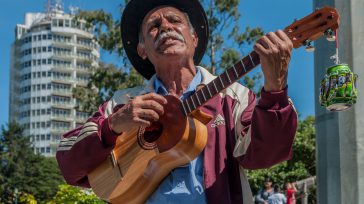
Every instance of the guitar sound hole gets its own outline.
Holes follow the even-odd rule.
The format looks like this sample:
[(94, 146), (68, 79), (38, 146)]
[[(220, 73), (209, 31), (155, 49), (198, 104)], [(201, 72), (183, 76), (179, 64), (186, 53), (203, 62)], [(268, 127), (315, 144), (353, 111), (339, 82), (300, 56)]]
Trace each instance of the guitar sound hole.
[(138, 132), (138, 142), (140, 146), (144, 149), (149, 150), (157, 148), (155, 141), (160, 137), (163, 130), (163, 127), (161, 123), (155, 122), (150, 126), (148, 127), (141, 127)]

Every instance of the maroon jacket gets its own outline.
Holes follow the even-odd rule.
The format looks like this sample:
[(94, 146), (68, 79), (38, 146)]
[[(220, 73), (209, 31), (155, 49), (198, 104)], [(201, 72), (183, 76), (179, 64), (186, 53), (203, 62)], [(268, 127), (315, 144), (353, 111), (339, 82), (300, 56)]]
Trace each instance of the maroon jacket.
[[(292, 146), (297, 126), (297, 114), (291, 102), (287, 96), (287, 89), (274, 93), (268, 93), (262, 90), (260, 99), (257, 105), (255, 96), (250, 90), (236, 82), (202, 106), (201, 109), (214, 117), (207, 125), (208, 129), (208, 140), (204, 152), (204, 185), (208, 203), (244, 203), (248, 204), (253, 202), (251, 191), (243, 169), (252, 169), (267, 168), (273, 165), (291, 158), (292, 154)], [(148, 86), (122, 90), (116, 92), (112, 99), (100, 106), (99, 110), (82, 126), (68, 132), (64, 134), (57, 151), (57, 159), (62, 172), (68, 184), (89, 187), (87, 174), (102, 162), (107, 157), (114, 146), (117, 135), (110, 129), (108, 116), (114, 112), (127, 102), (130, 96), (134, 96), (153, 91), (153, 77)], [(202, 75), (202, 84), (206, 84), (216, 78), (202, 67), (198, 67)]]

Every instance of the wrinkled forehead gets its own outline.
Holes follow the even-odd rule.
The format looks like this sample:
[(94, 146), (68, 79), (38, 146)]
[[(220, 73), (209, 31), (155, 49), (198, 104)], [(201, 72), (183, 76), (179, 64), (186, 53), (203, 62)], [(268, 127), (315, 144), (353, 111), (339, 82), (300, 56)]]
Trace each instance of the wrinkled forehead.
[(168, 14), (181, 16), (184, 18), (185, 18), (185, 14), (179, 9), (173, 6), (169, 5), (161, 5), (163, 6), (158, 6), (149, 11), (145, 16), (142, 21), (142, 26), (147, 22), (151, 20), (152, 20), (157, 17), (161, 14), (167, 15)]

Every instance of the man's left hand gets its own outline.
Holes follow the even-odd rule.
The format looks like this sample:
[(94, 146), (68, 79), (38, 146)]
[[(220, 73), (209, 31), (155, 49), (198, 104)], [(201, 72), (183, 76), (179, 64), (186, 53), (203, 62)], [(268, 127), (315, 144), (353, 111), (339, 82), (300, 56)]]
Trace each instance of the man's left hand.
[(291, 53), (293, 46), (292, 42), (289, 38), (282, 30), (279, 30), (275, 32), (270, 32), (264, 36), (260, 38), (254, 46), (254, 50), (258, 53), (260, 57), (260, 61), (262, 69), (264, 76), (264, 90), (268, 92), (274, 92), (279, 91), (285, 88), (287, 83), (288, 65), (290, 61)]

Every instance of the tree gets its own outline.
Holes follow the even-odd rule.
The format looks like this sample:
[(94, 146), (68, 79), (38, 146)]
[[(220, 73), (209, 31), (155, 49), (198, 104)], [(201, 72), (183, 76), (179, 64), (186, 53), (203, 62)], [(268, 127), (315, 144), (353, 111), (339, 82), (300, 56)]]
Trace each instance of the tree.
[[(248, 176), (251, 187), (254, 194), (261, 188), (265, 177), (269, 176), (276, 183), (281, 185), (281, 188), (287, 182), (293, 182), (307, 178), (316, 174), (315, 170), (316, 166), (315, 153), (315, 127), (314, 129), (315, 120), (313, 116), (310, 116), (305, 119), (299, 123), (296, 135), (293, 146), (293, 156), (291, 160), (282, 163), (274, 166), (268, 169), (256, 170), (248, 171)], [(315, 192), (311, 192), (311, 197), (315, 195)]]
[(97, 204), (104, 204), (105, 202), (101, 200), (90, 190), (83, 189), (81, 188), (68, 185), (60, 185), (57, 193), (52, 200), (46, 203), (49, 204), (70, 203), (84, 204), (88, 204), (90, 203)]
[(64, 182), (62, 177), (59, 171), (58, 166), (54, 158), (46, 158), (40, 155), (37, 155), (33, 153), (29, 136), (23, 136), (23, 128), (19, 125), (15, 123), (10, 123), (7, 129), (3, 126), (0, 138), (0, 203), (13, 203), (15, 198), (24, 193), (31, 194), (40, 200), (44, 200), (52, 198), (56, 192), (57, 186)]

